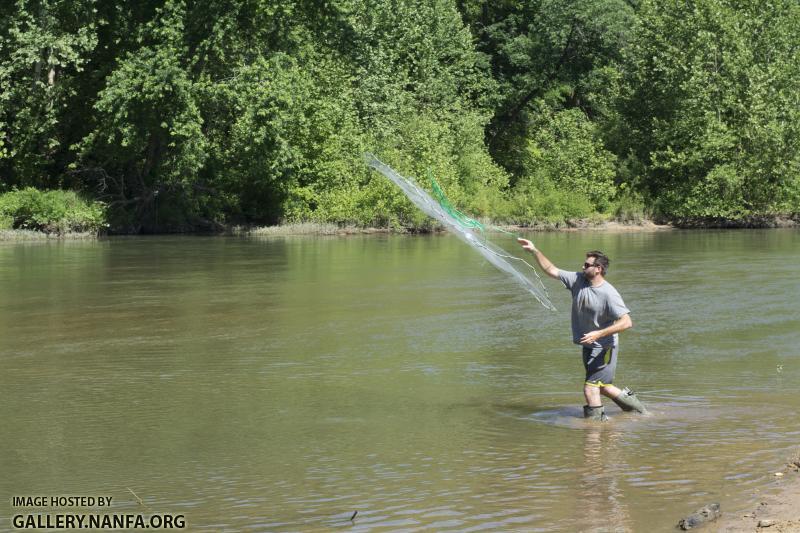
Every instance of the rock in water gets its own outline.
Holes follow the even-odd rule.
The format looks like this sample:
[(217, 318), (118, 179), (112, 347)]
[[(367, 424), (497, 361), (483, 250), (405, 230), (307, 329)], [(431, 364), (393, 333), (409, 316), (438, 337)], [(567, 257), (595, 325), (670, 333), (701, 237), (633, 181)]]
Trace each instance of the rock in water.
[(696, 511), (678, 522), (678, 527), (684, 530), (688, 530), (703, 524), (716, 520), (720, 515), (720, 503), (711, 503)]

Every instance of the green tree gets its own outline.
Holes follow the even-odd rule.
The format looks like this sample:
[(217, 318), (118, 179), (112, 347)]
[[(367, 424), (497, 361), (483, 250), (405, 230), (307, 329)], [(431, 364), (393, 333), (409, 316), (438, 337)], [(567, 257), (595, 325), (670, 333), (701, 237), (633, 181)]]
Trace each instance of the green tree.
[(800, 73), (800, 56), (796, 44), (800, 38), (800, 5), (790, 0), (771, 2), (769, 10), (756, 1), (708, 0), (658, 2), (647, 0), (641, 4), (640, 23), (626, 60), (626, 89), (620, 108), (623, 120), (616, 138), (625, 139), (624, 148), (643, 168), (643, 186), (663, 214), (675, 218), (739, 219), (749, 215), (776, 212), (797, 212), (800, 207), (800, 156), (795, 148), (799, 143), (800, 95), (796, 82)]
[(593, 119), (608, 112), (607, 95), (609, 77), (613, 78), (622, 47), (628, 38), (635, 19), (634, 9), (622, 0), (571, 0), (567, 1), (535, 0), (490, 2), (461, 0), (460, 7), (478, 40), (477, 47), (491, 62), (492, 74), (499, 88), (491, 99), (495, 112), (487, 131), (487, 140), (493, 156), (516, 177), (523, 175), (529, 139), (537, 125), (535, 115), (537, 111), (534, 102), (543, 99), (551, 105), (554, 111), (565, 108), (578, 108)]
[(598, 136), (598, 129), (580, 109), (574, 108), (554, 112), (544, 101), (533, 102), (537, 111), (533, 127), (534, 133), (528, 143), (523, 176), (518, 179), (513, 189), (513, 216), (518, 222), (529, 223), (538, 219), (560, 222), (570, 219), (587, 217), (598, 211), (608, 212), (616, 190), (614, 184), (617, 157), (604, 148)]
[(206, 141), (202, 131), (202, 119), (197, 103), (196, 91), (185, 66), (185, 59), (188, 52), (184, 37), (185, 4), (181, 0), (170, 1), (157, 10), (155, 18), (141, 29), (137, 39), (142, 43), (141, 47), (124, 55), (110, 74), (94, 105), (94, 129), (82, 141), (80, 147), (82, 172), (97, 183), (103, 195), (110, 199), (110, 205), (134, 216), (131, 222), (135, 227), (155, 225), (157, 198), (163, 192), (166, 201), (179, 201), (192, 198), (192, 184), (206, 157)]
[(6, 185), (35, 185), (41, 187), (57, 187), (59, 174), (69, 159), (69, 125), (63, 123), (64, 111), (84, 96), (77, 91), (76, 79), (85, 73), (85, 69), (97, 42), (95, 0), (18, 0), (4, 4), (0, 11), (0, 122), (0, 172)]

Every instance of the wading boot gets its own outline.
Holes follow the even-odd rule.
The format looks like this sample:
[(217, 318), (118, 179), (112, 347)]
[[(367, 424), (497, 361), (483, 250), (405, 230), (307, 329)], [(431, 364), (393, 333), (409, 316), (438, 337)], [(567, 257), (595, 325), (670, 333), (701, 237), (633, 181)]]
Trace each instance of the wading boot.
[(644, 405), (629, 388), (625, 387), (619, 396), (612, 399), (622, 410), (627, 412), (634, 411), (642, 414), (647, 413), (647, 411)]
[(592, 407), (586, 404), (583, 408), (584, 413), (584, 417), (591, 420), (603, 422), (609, 419), (605, 414), (603, 406)]

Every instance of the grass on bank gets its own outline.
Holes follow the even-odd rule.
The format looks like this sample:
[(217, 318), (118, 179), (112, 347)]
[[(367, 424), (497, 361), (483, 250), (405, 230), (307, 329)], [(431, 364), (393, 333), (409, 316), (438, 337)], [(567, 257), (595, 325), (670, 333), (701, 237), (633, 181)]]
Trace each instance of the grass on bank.
[(40, 241), (46, 241), (55, 239), (84, 240), (96, 239), (99, 234), (92, 232), (70, 232), (62, 234), (46, 233), (40, 231), (28, 230), (0, 229), (0, 241), (5, 242), (17, 242)]
[(358, 234), (383, 233), (390, 231), (389, 229), (360, 227), (355, 225), (339, 225), (331, 223), (307, 221), (305, 222), (285, 223), (280, 225), (259, 227), (249, 229), (240, 227), (234, 228), (234, 233), (237, 234), (253, 236), (274, 236), (297, 235), (335, 235)]

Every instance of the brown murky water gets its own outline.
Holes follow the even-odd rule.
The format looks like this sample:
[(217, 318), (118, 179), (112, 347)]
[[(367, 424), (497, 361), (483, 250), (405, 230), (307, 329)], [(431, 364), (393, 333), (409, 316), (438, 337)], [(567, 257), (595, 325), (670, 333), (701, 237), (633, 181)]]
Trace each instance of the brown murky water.
[(647, 418), (628, 415), (609, 405), (610, 421), (600, 427), (580, 419), (582, 373), (579, 348), (569, 343), (569, 293), (550, 279), (545, 282), (559, 313), (549, 313), (455, 238), (393, 236), (247, 239), (182, 237), (133, 238), (73, 243), (0, 244), (0, 495), (0, 529), (11, 527), (13, 495), (96, 494), (114, 497), (113, 512), (141, 512), (130, 487), (153, 512), (184, 514), (191, 531), (375, 530), (668, 531), (684, 515), (713, 500), (729, 511), (743, 505), (753, 491), (769, 489), (773, 473), (800, 443), (800, 349), (798, 342), (800, 231), (773, 230), (620, 234), (537, 234), (532, 237), (559, 267), (579, 269), (585, 249), (602, 248), (613, 258), (610, 277), (632, 310), (636, 328), (623, 334), (616, 382), (635, 388), (653, 412)]

